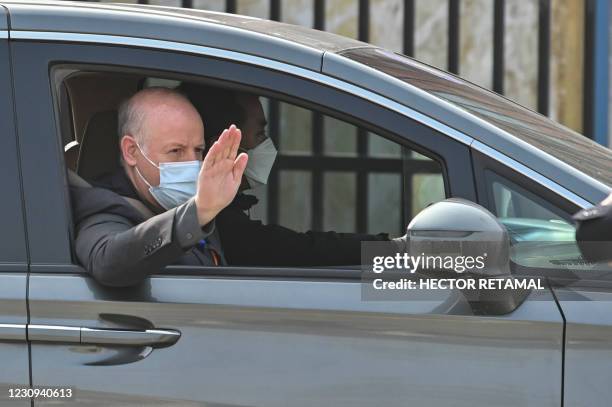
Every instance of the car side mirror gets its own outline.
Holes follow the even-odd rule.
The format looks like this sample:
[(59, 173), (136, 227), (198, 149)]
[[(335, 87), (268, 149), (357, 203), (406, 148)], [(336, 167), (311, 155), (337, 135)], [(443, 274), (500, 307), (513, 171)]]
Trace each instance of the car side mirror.
[[(490, 211), (475, 203), (461, 198), (451, 198), (430, 205), (414, 217), (407, 228), (408, 252), (413, 256), (417, 255), (446, 258), (449, 256), (457, 260), (439, 267), (435, 271), (454, 273), (455, 278), (475, 279), (476, 289), (469, 288), (463, 291), (475, 312), (491, 314), (502, 314), (514, 311), (530, 291), (519, 289), (479, 289), (478, 280), (487, 279), (511, 278), (509, 258), (510, 242), (507, 230)], [(466, 268), (465, 259), (480, 259), (484, 266), (480, 267), (472, 262)], [(461, 270), (456, 268), (462, 262)], [(452, 263), (452, 270), (446, 265)]]

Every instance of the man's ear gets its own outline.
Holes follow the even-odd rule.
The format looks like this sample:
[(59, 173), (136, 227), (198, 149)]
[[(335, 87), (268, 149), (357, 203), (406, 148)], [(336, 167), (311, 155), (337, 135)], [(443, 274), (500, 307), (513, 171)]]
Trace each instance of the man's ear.
[(127, 165), (131, 166), (135, 166), (137, 162), (135, 157), (137, 148), (138, 148), (136, 141), (131, 135), (124, 135), (120, 141), (120, 149), (123, 160)]

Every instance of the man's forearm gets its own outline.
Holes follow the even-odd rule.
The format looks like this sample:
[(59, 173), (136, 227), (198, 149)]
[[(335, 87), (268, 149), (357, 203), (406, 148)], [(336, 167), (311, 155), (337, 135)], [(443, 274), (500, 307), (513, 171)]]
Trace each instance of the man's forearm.
[(167, 265), (173, 263), (202, 238), (211, 233), (214, 227), (212, 223), (203, 231), (199, 225), (193, 201), (188, 202), (172, 210), (153, 217), (134, 227), (126, 219), (116, 215), (97, 214), (80, 223), (77, 238), (77, 257), (98, 282), (111, 286), (127, 286), (137, 284), (148, 276), (159, 272)]

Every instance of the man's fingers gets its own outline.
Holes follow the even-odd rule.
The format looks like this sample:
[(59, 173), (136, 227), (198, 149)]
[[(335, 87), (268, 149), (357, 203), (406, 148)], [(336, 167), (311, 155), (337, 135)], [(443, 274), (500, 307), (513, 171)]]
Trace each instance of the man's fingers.
[(232, 142), (230, 151), (228, 156), (227, 157), (233, 161), (236, 157), (240, 146), (241, 138), (241, 130), (237, 128), (235, 128), (235, 130), (232, 135)]
[(207, 169), (213, 167), (219, 159), (220, 152), (222, 151), (223, 145), (223, 141), (227, 139), (227, 129), (222, 132), (222, 133), (218, 140), (214, 142), (212, 146), (209, 150), (204, 160), (202, 167)]
[(222, 151), (221, 158), (225, 159), (225, 158), (229, 157), (234, 137), (234, 133), (236, 129), (235, 125), (232, 124), (228, 129), (226, 129), (227, 132), (226, 139), (223, 140), (223, 147)]
[(240, 181), (245, 170), (248, 162), (248, 155), (245, 153), (241, 153), (236, 159), (234, 162), (233, 171), (233, 175), (235, 183), (236, 182), (240, 182)]

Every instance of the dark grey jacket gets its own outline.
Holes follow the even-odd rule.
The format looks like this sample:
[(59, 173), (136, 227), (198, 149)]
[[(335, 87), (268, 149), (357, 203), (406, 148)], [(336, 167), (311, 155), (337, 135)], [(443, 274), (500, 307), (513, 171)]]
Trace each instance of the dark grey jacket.
[(175, 208), (148, 218), (131, 204), (122, 196), (111, 190), (103, 188), (70, 185), (71, 198), (76, 237), (76, 255), (80, 263), (102, 284), (112, 286), (127, 286), (139, 283), (147, 276), (161, 272), (166, 265), (174, 264), (195, 265), (215, 265), (209, 249), (213, 249), (220, 255), (221, 265), (225, 263), (214, 221), (202, 229), (199, 224), (193, 199)]

